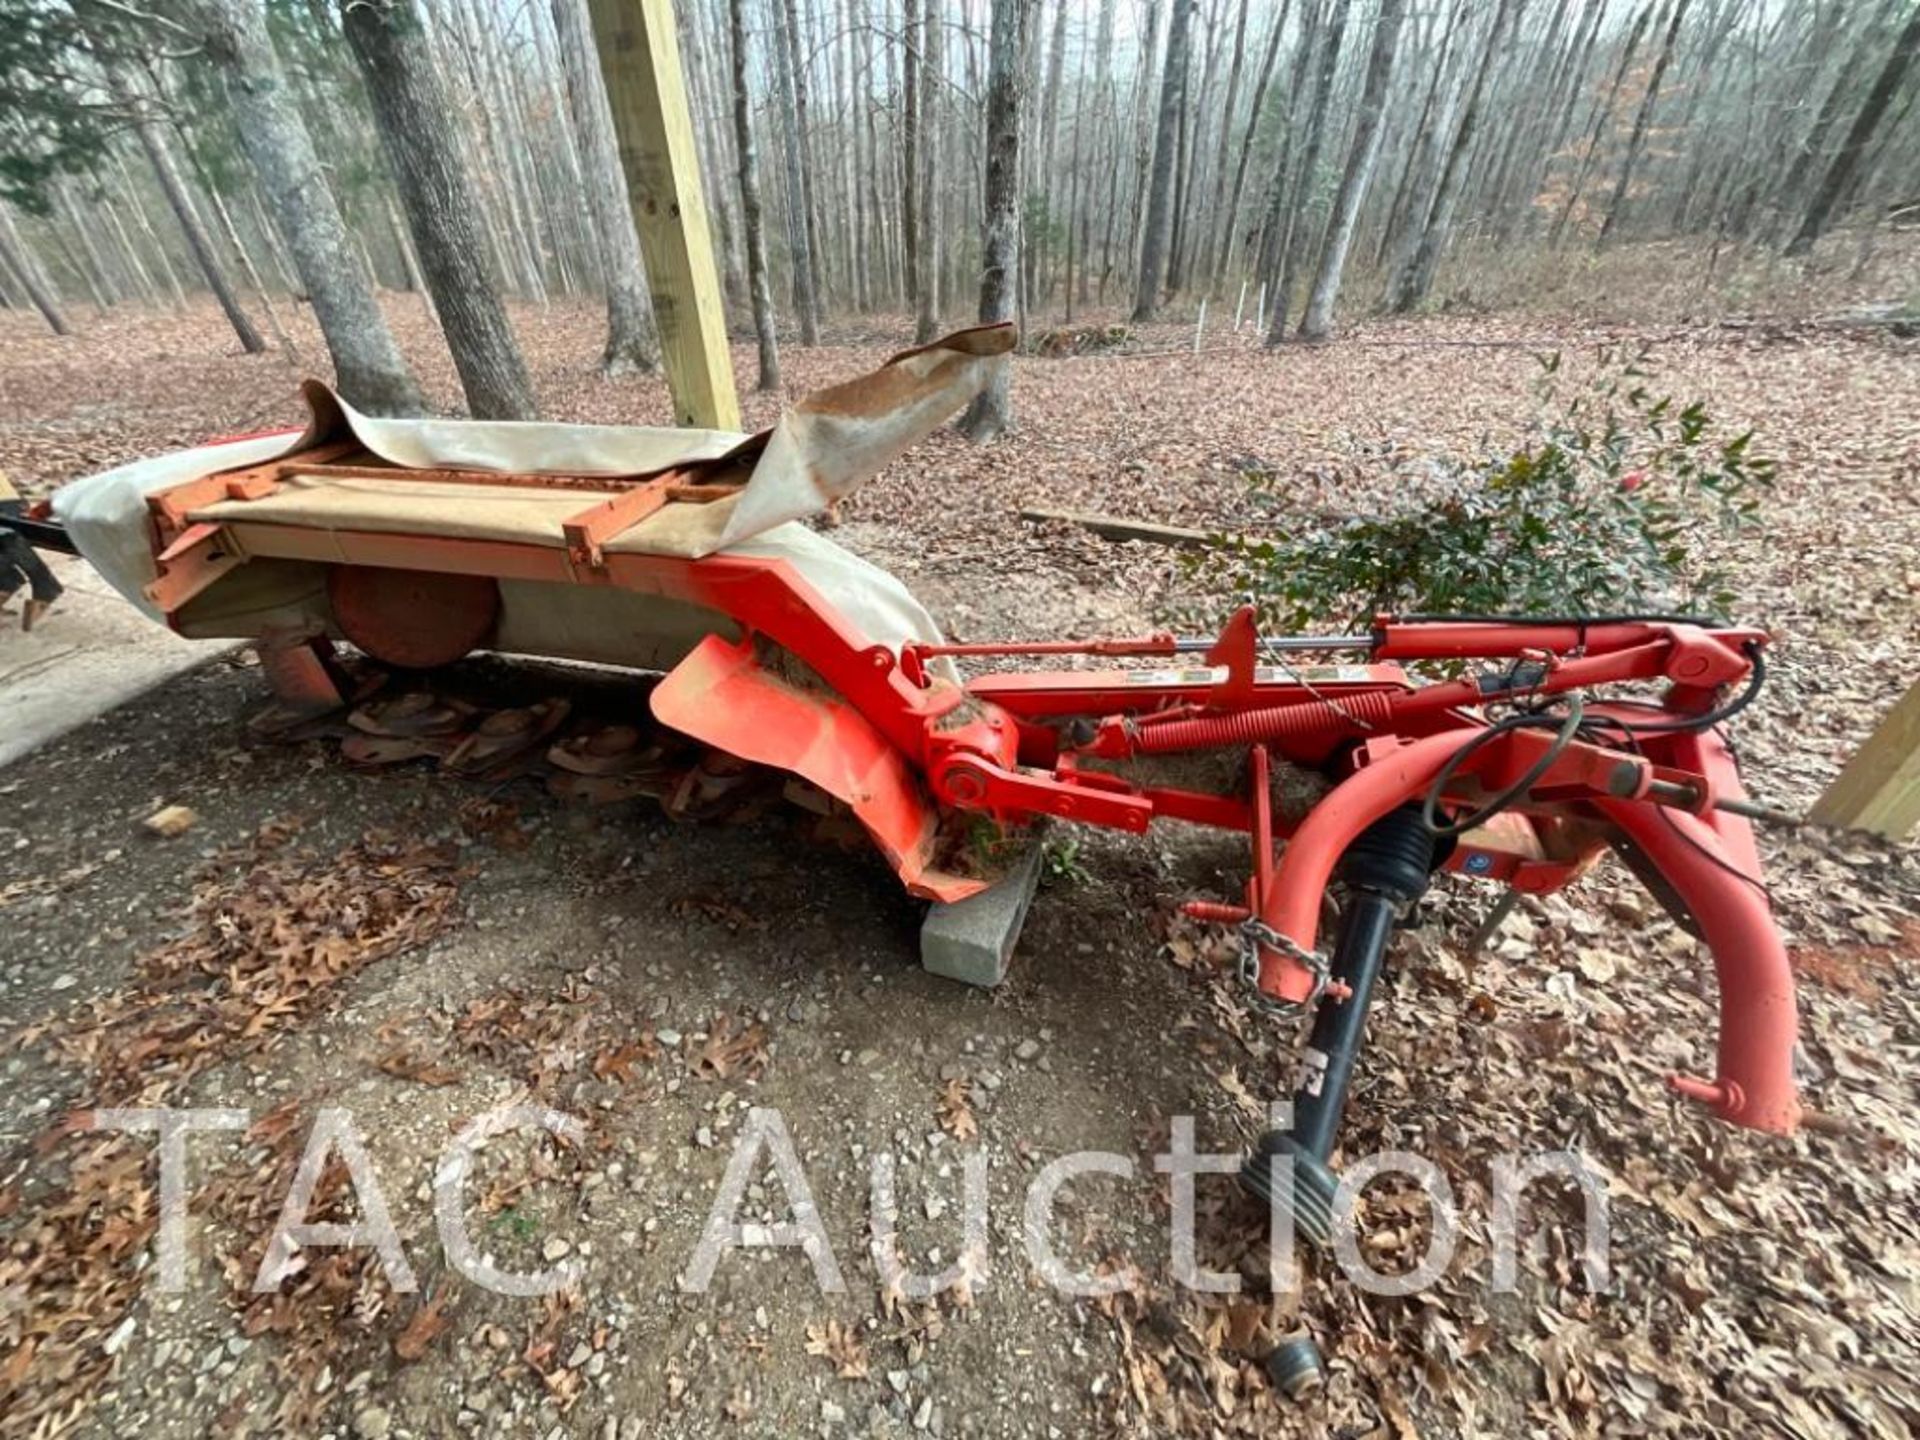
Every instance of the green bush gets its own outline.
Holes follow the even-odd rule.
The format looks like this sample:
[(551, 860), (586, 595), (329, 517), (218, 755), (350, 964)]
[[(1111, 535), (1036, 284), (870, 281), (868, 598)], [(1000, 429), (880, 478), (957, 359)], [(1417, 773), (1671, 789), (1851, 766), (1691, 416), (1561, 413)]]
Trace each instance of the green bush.
[(1469, 462), (1447, 457), (1393, 465), (1425, 499), (1390, 514), (1327, 519), (1302, 526), (1288, 516), (1286, 480), (1269, 472), (1250, 475), (1259, 505), (1287, 535), (1282, 539), (1223, 538), (1195, 561), (1204, 588), (1251, 598), (1269, 632), (1366, 622), (1378, 612), (1571, 615), (1643, 612), (1726, 612), (1734, 598), (1715, 559), (1716, 539), (1757, 525), (1757, 493), (1772, 482), (1776, 463), (1752, 454), (1752, 432), (1717, 439), (1704, 405), (1655, 396), (1644, 350), (1632, 354), (1604, 351), (1595, 377), (1579, 386), (1567, 381), (1559, 354), (1541, 357), (1534, 418), (1520, 447)]

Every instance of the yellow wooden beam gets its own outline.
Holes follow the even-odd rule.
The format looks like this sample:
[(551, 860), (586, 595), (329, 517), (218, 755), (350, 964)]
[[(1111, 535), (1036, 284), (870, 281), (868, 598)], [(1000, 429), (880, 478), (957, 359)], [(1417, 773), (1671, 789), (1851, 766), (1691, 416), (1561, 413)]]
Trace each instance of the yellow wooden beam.
[(587, 0), (637, 231), (648, 273), (667, 376), (678, 424), (725, 430), (740, 430), (741, 420), (727, 340), (720, 281), (711, 248), (711, 233), (678, 47), (673, 0)]
[(1867, 830), (1898, 840), (1920, 824), (1920, 682), (1916, 682), (1892, 709), (1814, 807), (1811, 817), (1816, 823)]

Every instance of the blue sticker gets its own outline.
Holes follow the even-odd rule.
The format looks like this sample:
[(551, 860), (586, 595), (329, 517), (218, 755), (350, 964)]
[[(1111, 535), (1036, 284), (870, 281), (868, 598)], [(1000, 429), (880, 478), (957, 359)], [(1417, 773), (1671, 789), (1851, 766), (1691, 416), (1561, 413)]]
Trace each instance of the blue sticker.
[(1476, 852), (1469, 854), (1465, 862), (1465, 871), (1470, 874), (1483, 874), (1488, 873), (1493, 869), (1494, 859), (1490, 854)]

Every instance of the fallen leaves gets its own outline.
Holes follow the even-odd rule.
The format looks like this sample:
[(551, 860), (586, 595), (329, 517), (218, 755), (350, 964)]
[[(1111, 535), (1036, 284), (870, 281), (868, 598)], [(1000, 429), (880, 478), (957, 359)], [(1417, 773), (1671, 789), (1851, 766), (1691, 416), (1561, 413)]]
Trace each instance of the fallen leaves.
[(809, 1325), (806, 1330), (806, 1354), (827, 1359), (839, 1378), (851, 1380), (864, 1379), (869, 1375), (869, 1363), (865, 1345), (852, 1329), (832, 1318), (822, 1323)]
[(454, 1041), (468, 1052), (521, 1077), (535, 1094), (551, 1098), (562, 1081), (584, 1067), (594, 1057), (606, 1055), (610, 1042), (606, 1029), (615, 1022), (608, 1012), (605, 996), (579, 975), (570, 975), (554, 993), (536, 993), (532, 988), (508, 987), (468, 1002), (451, 1029)]
[(764, 930), (766, 921), (742, 907), (715, 894), (701, 893), (686, 896), (674, 902), (674, 910), (679, 914), (688, 916), (699, 915), (733, 932)]
[[(1471, 1200), (1485, 1154), (1527, 1135), (1590, 1148), (1619, 1176), (1619, 1295), (1589, 1296), (1569, 1275), (1569, 1227), (1557, 1208), (1531, 1197), (1524, 1302), (1489, 1314), (1475, 1274), (1456, 1274), (1418, 1303), (1382, 1305), (1319, 1272), (1301, 1303), (1336, 1375), (1323, 1409), (1277, 1406), (1256, 1364), (1266, 1322), (1253, 1302), (1197, 1300), (1141, 1284), (1114, 1303), (1127, 1337), (1089, 1365), (1101, 1400), (1132, 1433), (1912, 1433), (1913, 853), (1857, 837), (1763, 835), (1777, 905), (1797, 946), (1810, 1103), (1846, 1113), (1846, 1130), (1782, 1143), (1715, 1128), (1659, 1094), (1662, 1068), (1711, 1067), (1712, 979), (1704, 958), (1607, 866), (1469, 973), (1451, 951), (1461, 920), (1437, 885), (1418, 949), (1409, 941), (1371, 1023), (1349, 1134), (1354, 1150), (1435, 1146)], [(1052, 638), (1150, 628), (1163, 599), (1181, 592), (1180, 567), (1164, 553), (1014, 521), (1034, 501), (1216, 529), (1251, 521), (1240, 456), (1286, 476), (1287, 514), (1365, 511), (1387, 469), (1355, 475), (1347, 462), (1368, 445), (1468, 449), (1507, 423), (1530, 362), (1523, 350), (1445, 348), (1518, 328), (1481, 316), (1363, 330), (1351, 344), (1199, 359), (1015, 362), (1022, 431), (990, 452), (936, 435), (905, 467), (867, 487), (847, 508), (852, 546), (894, 566), (959, 638)], [(1795, 461), (1769, 505), (1772, 536), (1740, 557), (1744, 616), (1776, 627), (1774, 686), (1738, 728), (1749, 781), (1769, 801), (1802, 808), (1909, 680), (1920, 491), (1911, 484), (1916, 438), (1912, 348), (1829, 337), (1768, 347), (1683, 338), (1665, 368), (1688, 391), (1760, 423)], [(247, 930), (265, 957), (291, 942), (290, 982), (242, 961), (237, 990), (224, 980), (223, 951), (153, 988), (174, 1025), (128, 1015), (110, 1044), (130, 1077), (201, 1075), (220, 1046), (266, 1049), (324, 1004), (310, 983), (350, 976), (358, 958), (359, 913), (315, 938), (305, 921), (287, 936)], [(495, 992), (427, 1039), (429, 1064), (491, 1059), (550, 1103), (589, 1076), (605, 1085), (644, 1085), (653, 1059), (630, 1011), (573, 982), (559, 994)], [(83, 1170), (84, 1213), (47, 1216), (36, 1194), (7, 1219), (9, 1246), (50, 1247), (25, 1294), (105, 1316), (135, 1312), (115, 1286), (130, 1271), (153, 1201), (139, 1141), (62, 1133), (51, 1151)], [(1226, 1126), (1253, 1126), (1261, 1099), (1278, 1091), (1285, 1037), (1248, 1015), (1230, 966), (1231, 933), (1174, 922), (1167, 954), (1183, 974), (1155, 1017), (1176, 1038), (1162, 1054), (1207, 1048), (1194, 1089)], [(117, 407), (105, 419), (13, 426), (1, 439), (38, 483), (291, 411), (282, 374), (220, 361), (221, 383)], [(310, 1307), (346, 1328), (358, 1322), (356, 1302), (387, 1305), (381, 1349), (402, 1316), (357, 1273), (312, 1273), (313, 1298), (272, 1297), (247, 1315), (295, 1356), (287, 1381), (312, 1402)], [(23, 1373), (31, 1392), (49, 1356), (78, 1366), (67, 1394), (95, 1394), (106, 1374), (97, 1348), (112, 1329), (55, 1329), (0, 1305), (0, 1380)], [(668, 417), (664, 386), (569, 385), (543, 368), (543, 398), (554, 415), (619, 421)], [(48, 854), (46, 871), (0, 885), (0, 911), (93, 900), (113, 857)], [(760, 1073), (752, 1024), (740, 1015), (684, 1042), (696, 1074), (726, 1080)], [(697, 1360), (668, 1356), (666, 1406), (699, 1408), (709, 1423), (725, 1391)], [(889, 1344), (925, 1356), (943, 1324), (937, 1310), (885, 1296)], [(1214, 1215), (1206, 1232), (1207, 1264), (1246, 1272), (1259, 1226)], [(497, 850), (526, 837), (511, 802), (489, 798), (459, 824)], [(204, 1043), (173, 985), (221, 991), (232, 1014)], [(552, 358), (580, 310), (516, 311), (516, 324)], [(779, 922), (709, 895), (681, 913), (742, 933)], [(304, 1132), (298, 1108), (273, 1112), (247, 1138), (276, 1152)], [(1049, 1334), (1000, 1309), (992, 1290), (976, 1323), (1021, 1343)], [(549, 1335), (539, 1383), (562, 1401), (580, 1392)], [(790, 357), (852, 375), (870, 358), (832, 344)], [(753, 1381), (768, 1418), (781, 1413), (788, 1376)], [(1798, 1314), (1843, 1318), (1859, 1339), (1834, 1331), (1807, 1337)], [(34, 1395), (7, 1394), (8, 1424), (45, 1414)], [(442, 348), (426, 378), (443, 405), (454, 395)], [(117, 358), (101, 387), (153, 385)], [(68, 1247), (86, 1258), (82, 1289), (54, 1263)], [(1110, 944), (1112, 921), (1087, 916), (1085, 940)], [(1397, 1223), (1383, 1229), (1391, 1249), (1424, 1233)], [(567, 364), (590, 374), (592, 356), (570, 337)], [(1578, 327), (1527, 324), (1578, 347)], [(1105, 1417), (1074, 1416), (1062, 1428), (1093, 1431)]]
[(432, 1057), (403, 1046), (386, 1052), (374, 1060), (374, 1067), (387, 1075), (437, 1088), (457, 1084), (461, 1078), (460, 1072)]
[(394, 1337), (393, 1348), (396, 1355), (404, 1364), (416, 1362), (424, 1357), (436, 1339), (447, 1330), (451, 1322), (449, 1317), (452, 1289), (449, 1284), (442, 1284), (417, 1306), (405, 1327)]
[(657, 1061), (661, 1053), (660, 1048), (650, 1032), (639, 1039), (631, 1040), (603, 1049), (594, 1057), (590, 1069), (597, 1079), (614, 1080), (624, 1085), (633, 1083), (633, 1066), (644, 1063), (650, 1065)]
[(980, 1131), (974, 1108), (973, 1084), (962, 1075), (945, 1082), (937, 1109), (937, 1118), (942, 1130), (956, 1139), (966, 1141), (978, 1138)]
[(449, 854), (389, 835), (372, 834), (330, 858), (294, 847), (287, 826), (270, 822), (244, 844), (222, 851), (195, 885), (186, 930), (178, 939), (140, 958), (136, 985), (96, 1002), (90, 1013), (61, 1025), (56, 1046), (93, 1071), (93, 1095), (98, 1104), (156, 1104), (213, 1064), (271, 1043), (282, 1032), (316, 1012), (341, 980), (380, 960), (431, 940), (448, 922), (460, 879)]
[[(0, 1295), (16, 1298), (0, 1312), (1, 1375), (8, 1422), (30, 1429), (86, 1409), (115, 1360), (105, 1341), (120, 1329), (152, 1272), (143, 1262), (158, 1216), (149, 1178), (150, 1141), (93, 1129), (92, 1110), (112, 1106), (155, 1106), (177, 1100), (188, 1082), (213, 1066), (269, 1048), (290, 1027), (320, 1014), (343, 979), (437, 935), (450, 921), (460, 878), (447, 855), (398, 836), (373, 834), (329, 857), (294, 847), (294, 827), (270, 821), (244, 844), (222, 851), (197, 878), (180, 935), (138, 959), (133, 984), (30, 1032), (85, 1069), (85, 1103), (55, 1127), (45, 1152), (66, 1170), (31, 1201), (19, 1201), (0, 1260)], [(265, 1235), (297, 1152), (294, 1109), (285, 1106), (256, 1121), (249, 1140), (270, 1145), (265, 1168), (224, 1184), (228, 1207), (247, 1209)], [(308, 1282), (356, 1293), (359, 1277), (347, 1255), (320, 1260)], [(300, 1322), (269, 1298), (248, 1320), (248, 1333), (292, 1329)], [(338, 1195), (344, 1171), (335, 1163), (315, 1196)], [(289, 1414), (303, 1402), (299, 1387), (288, 1394)], [(268, 1172), (281, 1183), (269, 1198)]]
[(749, 1079), (756, 1078), (763, 1072), (769, 1060), (766, 1027), (757, 1021), (744, 1023), (733, 1015), (722, 1012), (715, 1015), (704, 1040), (692, 1054), (689, 1065), (690, 1072), (699, 1079), (714, 1081), (728, 1079), (737, 1073)]

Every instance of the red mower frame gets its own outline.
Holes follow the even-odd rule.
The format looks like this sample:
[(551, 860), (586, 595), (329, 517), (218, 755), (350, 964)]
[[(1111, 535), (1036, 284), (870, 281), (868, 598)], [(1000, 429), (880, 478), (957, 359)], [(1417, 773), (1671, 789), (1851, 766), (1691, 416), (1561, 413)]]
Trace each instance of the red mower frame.
[[(1797, 1025), (1791, 972), (1762, 881), (1747, 801), (1722, 726), (1764, 680), (1765, 632), (1677, 618), (1554, 620), (1380, 616), (1365, 634), (1262, 638), (1250, 609), (1233, 614), (1217, 637), (886, 646), (865, 637), (788, 561), (729, 554), (690, 559), (610, 551), (605, 542), (668, 499), (699, 503), (727, 492), (696, 471), (644, 478), (626, 502), (597, 499), (559, 545), (277, 524), (227, 508), (216, 522), (193, 517), (207, 503), (270, 495), (281, 475), (343, 460), (333, 450), (160, 491), (149, 501), (158, 576), (148, 592), (177, 626), (184, 607), (238, 565), (277, 558), (404, 571), (429, 590), (439, 577), (486, 577), (620, 588), (704, 605), (739, 632), (705, 638), (651, 692), (657, 719), (740, 758), (792, 770), (847, 803), (915, 893), (958, 901), (985, 883), (946, 865), (958, 819), (981, 814), (1015, 827), (1043, 816), (1137, 833), (1168, 819), (1242, 832), (1251, 844), (1250, 877), (1242, 897), (1190, 902), (1190, 915), (1237, 927), (1257, 999), (1272, 1009), (1364, 1008), (1365, 999), (1318, 947), (1323, 902), (1343, 861), (1376, 825), (1417, 812), (1434, 861), (1446, 871), (1536, 894), (1563, 888), (1612, 847), (1714, 955), (1722, 1016), (1715, 1076), (1670, 1076), (1671, 1087), (1738, 1125), (1786, 1135), (1799, 1119), (1791, 1068)], [(269, 639), (267, 675), (292, 694), (314, 681), (311, 648), (343, 635), (381, 659), (381, 619), (360, 614), (353, 630)], [(1159, 757), (1224, 751), (1233, 783), (1215, 788), (1152, 783), (1140, 775)], [(1159, 661), (1129, 668), (990, 671), (956, 682), (953, 663), (1022, 657)], [(1283, 765), (1315, 772), (1328, 788), (1303, 814), (1275, 802), (1273, 775)], [(392, 471), (403, 478), (566, 488), (566, 477)], [(1420, 684), (1405, 666), (1445, 661), (1457, 677)], [(1595, 690), (1664, 685), (1657, 699), (1596, 698)], [(1296, 668), (1289, 656), (1346, 657)]]

